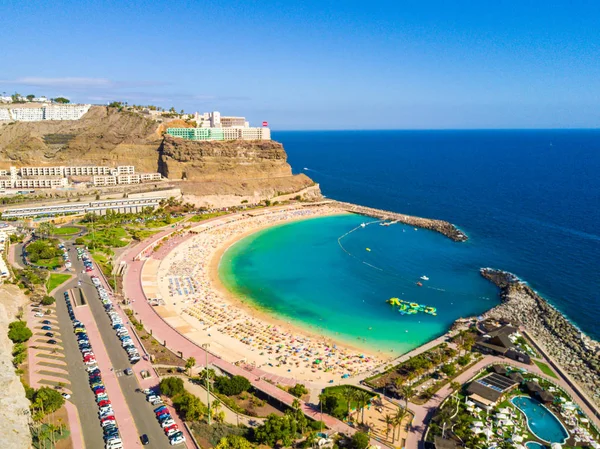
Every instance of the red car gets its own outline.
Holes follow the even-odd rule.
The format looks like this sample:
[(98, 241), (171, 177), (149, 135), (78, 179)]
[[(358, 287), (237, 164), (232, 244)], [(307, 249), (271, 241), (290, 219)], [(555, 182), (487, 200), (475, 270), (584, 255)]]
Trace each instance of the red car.
[(111, 415), (107, 416), (101, 419), (101, 422), (111, 421), (115, 421), (115, 419), (114, 415)]
[(109, 400), (103, 400), (99, 402), (98, 405), (100, 407), (106, 406), (111, 404), (111, 401)]
[(164, 409), (157, 412), (156, 411), (156, 416), (158, 417), (169, 413), (168, 409)]
[(172, 430), (176, 430), (178, 429), (178, 425), (176, 424), (174, 424), (170, 426), (164, 428), (165, 433), (167, 433)]
[(104, 388), (100, 388), (96, 390), (95, 391), (95, 395), (98, 396), (105, 393), (105, 389)]

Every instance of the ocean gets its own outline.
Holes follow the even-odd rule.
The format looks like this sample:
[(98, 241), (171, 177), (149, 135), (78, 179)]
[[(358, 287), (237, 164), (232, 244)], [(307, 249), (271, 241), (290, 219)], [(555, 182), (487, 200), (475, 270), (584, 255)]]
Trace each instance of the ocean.
[[(405, 352), (444, 332), (454, 319), (483, 312), (499, 302), (496, 288), (479, 276), (478, 269), (487, 266), (513, 272), (528, 283), (589, 335), (599, 340), (600, 292), (600, 130), (501, 130), (495, 131), (359, 131), (273, 132), (273, 138), (283, 143), (295, 174), (303, 172), (319, 183), (324, 196), (387, 210), (450, 221), (470, 236), (467, 243), (456, 243), (436, 233), (400, 225), (359, 227), (371, 219), (354, 216), (328, 217), (284, 225), (260, 232), (238, 243), (226, 253), (220, 268), (224, 284), (280, 317), (355, 344), (387, 351)], [(437, 308), (437, 317), (425, 314), (402, 315), (384, 301), (393, 296)], [(430, 278), (421, 288), (415, 284), (422, 275)], [(358, 226), (357, 230), (338, 241), (339, 237)]]

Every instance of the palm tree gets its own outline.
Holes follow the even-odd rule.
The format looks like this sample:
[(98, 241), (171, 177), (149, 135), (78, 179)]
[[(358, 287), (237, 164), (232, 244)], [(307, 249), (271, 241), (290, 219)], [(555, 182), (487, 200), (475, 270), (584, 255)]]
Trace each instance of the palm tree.
[(295, 398), (292, 403), (292, 407), (294, 410), (298, 410), (300, 407), (300, 401), (296, 398)]
[(404, 399), (405, 403), (405, 409), (408, 409), (408, 405), (409, 399), (413, 396), (415, 392), (413, 388), (412, 387), (407, 385), (403, 385), (401, 388), (401, 395)]
[(392, 444), (394, 444), (395, 440), (395, 427), (396, 427), (395, 423), (395, 419), (391, 415), (387, 414), (384, 418), (386, 426), (386, 440), (389, 436), (391, 426), (393, 430), (392, 435)]
[(356, 398), (361, 408), (361, 423), (365, 424), (364, 423), (364, 410), (371, 397), (366, 391), (361, 390), (356, 392)]
[(407, 409), (405, 408), (399, 407), (393, 419), (395, 424), (398, 428), (398, 437), (399, 439), (401, 434), (402, 428), (402, 422), (407, 413)]
[(348, 420), (350, 420), (350, 406), (352, 401), (355, 397), (356, 393), (356, 391), (353, 387), (349, 386), (345, 386), (342, 391), (342, 396), (346, 399), (347, 403), (347, 410)]

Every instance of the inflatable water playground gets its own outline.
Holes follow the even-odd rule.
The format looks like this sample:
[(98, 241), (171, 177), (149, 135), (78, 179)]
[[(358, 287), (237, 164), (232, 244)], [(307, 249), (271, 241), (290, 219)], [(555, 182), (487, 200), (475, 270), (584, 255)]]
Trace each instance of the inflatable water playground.
[(422, 312), (433, 316), (437, 316), (437, 309), (434, 307), (424, 305), (412, 302), (412, 303), (395, 297), (385, 301), (394, 307), (398, 307), (398, 310), (401, 315), (411, 315), (419, 313), (417, 312)]

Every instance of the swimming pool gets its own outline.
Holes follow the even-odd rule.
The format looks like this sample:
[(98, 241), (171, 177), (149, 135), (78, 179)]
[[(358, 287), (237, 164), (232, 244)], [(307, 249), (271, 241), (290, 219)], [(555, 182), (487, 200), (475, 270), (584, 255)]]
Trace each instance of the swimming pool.
[(539, 443), (532, 441), (530, 441), (525, 444), (528, 449), (544, 449), (545, 447), (545, 446)]
[(562, 444), (568, 439), (568, 433), (560, 421), (547, 408), (537, 401), (525, 396), (519, 396), (514, 398), (510, 401), (526, 416), (528, 426), (531, 432), (544, 441), (550, 443), (558, 443)]

